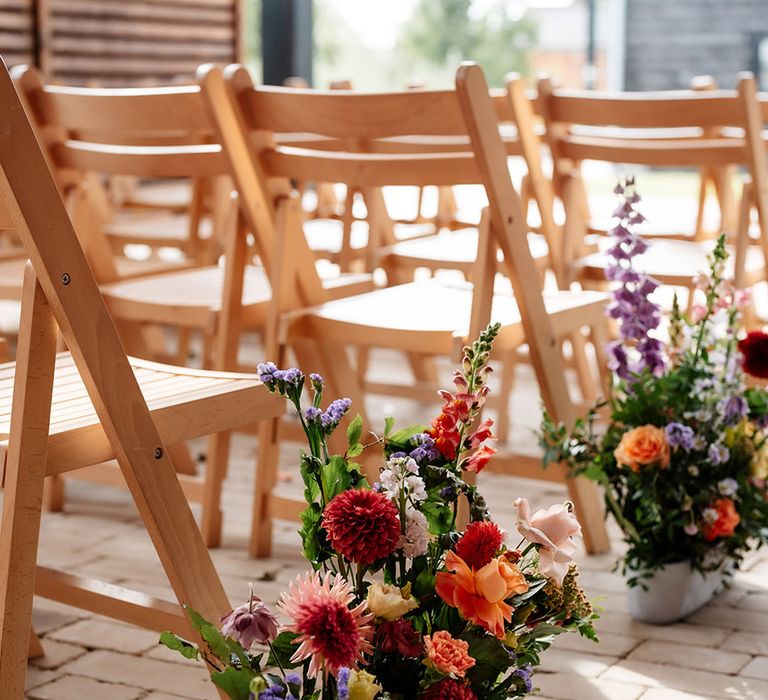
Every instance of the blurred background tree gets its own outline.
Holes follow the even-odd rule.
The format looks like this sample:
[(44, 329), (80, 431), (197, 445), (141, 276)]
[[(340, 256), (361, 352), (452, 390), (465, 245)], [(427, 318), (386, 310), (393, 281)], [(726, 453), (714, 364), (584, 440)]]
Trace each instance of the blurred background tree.
[(528, 74), (527, 52), (536, 44), (536, 27), (532, 21), (516, 10), (518, 3), (511, 3), (506, 0), (494, 0), (482, 2), (475, 0), (419, 0), (397, 46), (397, 52), (411, 65), (432, 75), (449, 67), (454, 68), (463, 60), (473, 60), (481, 65), (490, 84), (503, 85), (504, 75), (511, 70)]

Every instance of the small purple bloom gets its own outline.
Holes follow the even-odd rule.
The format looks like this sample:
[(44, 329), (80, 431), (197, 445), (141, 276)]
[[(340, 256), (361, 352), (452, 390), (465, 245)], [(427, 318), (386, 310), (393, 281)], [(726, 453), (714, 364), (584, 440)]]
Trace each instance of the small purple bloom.
[(737, 494), (739, 486), (737, 481), (734, 479), (729, 477), (722, 480), (717, 484), (719, 493), (723, 496), (729, 497), (733, 497)]
[(323, 413), (323, 411), (319, 408), (313, 406), (308, 408), (304, 412), (304, 416), (307, 422), (319, 422)]
[(694, 430), (690, 427), (677, 422), (672, 422), (667, 425), (665, 429), (666, 434), (669, 445), (674, 448), (680, 447), (686, 451), (690, 451), (694, 447), (695, 434)]
[(279, 371), (274, 363), (270, 362), (257, 364), (257, 373), (261, 382), (267, 385), (275, 384), (276, 379), (275, 375)]
[(323, 377), (319, 374), (315, 373), (310, 373), (310, 378), (311, 384), (316, 393), (322, 392), (324, 385), (324, 381)]
[(748, 412), (748, 405), (745, 399), (741, 396), (734, 395), (722, 400), (718, 405), (718, 411), (722, 417), (725, 425), (730, 426), (734, 425), (746, 416)]
[(320, 418), (323, 429), (329, 435), (338, 425), (351, 406), (351, 400), (348, 398), (341, 398), (333, 401)]
[(350, 676), (350, 668), (341, 668), (336, 676), (337, 684), (337, 688), (338, 700), (349, 700), (349, 687), (348, 687)]
[(720, 442), (710, 445), (708, 452), (708, 460), (714, 465), (719, 465), (728, 461), (730, 457), (730, 450)]
[(521, 679), (524, 685), (524, 689), (526, 693), (530, 693), (533, 689), (532, 680), (532, 668), (530, 662), (521, 667), (517, 668), (513, 671), (513, 675), (514, 675)]
[(277, 618), (257, 596), (251, 595), (250, 601), (238, 607), (220, 620), (223, 624), (221, 630), (222, 634), (235, 640), (247, 651), (257, 642), (263, 644), (270, 642), (277, 636), (278, 630)]

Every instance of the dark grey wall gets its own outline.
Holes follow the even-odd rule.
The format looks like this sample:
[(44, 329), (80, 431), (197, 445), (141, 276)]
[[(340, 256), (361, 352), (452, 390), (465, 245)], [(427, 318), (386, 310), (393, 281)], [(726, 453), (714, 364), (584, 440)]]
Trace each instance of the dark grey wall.
[(712, 74), (722, 88), (734, 87), (738, 71), (753, 70), (753, 40), (756, 34), (768, 33), (768, 0), (626, 0), (626, 41), (625, 86), (627, 90), (671, 89), (688, 87), (691, 78), (696, 75)]

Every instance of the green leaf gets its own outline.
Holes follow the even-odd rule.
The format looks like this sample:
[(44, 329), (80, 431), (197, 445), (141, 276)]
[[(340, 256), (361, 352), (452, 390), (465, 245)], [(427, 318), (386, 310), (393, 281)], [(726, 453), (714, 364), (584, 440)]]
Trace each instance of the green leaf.
[(361, 443), (355, 443), (357, 444), (350, 446), (345, 455), (350, 458), (359, 456), (363, 452), (364, 448)]
[(328, 556), (324, 556), (324, 539), (320, 525), (322, 514), (320, 505), (316, 503), (311, 503), (300, 515), (302, 526), (299, 532), (302, 539), (303, 549), (303, 553), (306, 559), (316, 568)]
[(353, 481), (347, 461), (341, 455), (334, 455), (330, 457), (329, 462), (321, 467), (321, 477), (323, 492), (325, 495), (326, 503), (333, 499), (335, 496), (351, 487)]
[(388, 442), (394, 443), (401, 446), (407, 446), (406, 444), (412, 436), (426, 431), (427, 427), (420, 425), (412, 425), (414, 426), (409, 426), (397, 431), (388, 437)]
[(231, 666), (222, 671), (215, 671), (211, 673), (211, 678), (214, 684), (228, 695), (231, 700), (249, 700), (251, 695), (250, 688), (250, 682), (257, 675), (249, 669), (238, 669)]
[(393, 416), (385, 417), (385, 423), (384, 438), (388, 438), (394, 426), (395, 420)]
[(473, 686), (494, 681), (498, 675), (511, 666), (513, 662), (507, 650), (499, 639), (478, 628), (474, 628), (462, 634), (460, 638), (467, 642), (469, 646), (468, 654), (476, 660), (476, 664), (466, 673)]
[(242, 647), (235, 642), (224, 637), (218, 629), (190, 607), (187, 607), (187, 612), (193, 627), (201, 636), (214, 656), (227, 665), (231, 663), (233, 653), (240, 658), (244, 666), (248, 666), (249, 662)]
[(160, 636), (160, 643), (172, 650), (177, 651), (185, 657), (189, 659), (199, 659), (202, 655), (202, 651), (192, 644), (182, 639), (171, 632), (165, 631)]
[(359, 443), (362, 432), (363, 422), (362, 417), (358, 414), (350, 423), (347, 429), (347, 436), (350, 447)]
[(293, 642), (300, 636), (294, 632), (283, 631), (273, 641), (271, 645), (271, 649), (266, 666), (273, 667), (277, 667), (281, 666), (285, 669), (293, 669), (301, 666), (303, 662), (293, 663), (291, 658), (299, 646)]

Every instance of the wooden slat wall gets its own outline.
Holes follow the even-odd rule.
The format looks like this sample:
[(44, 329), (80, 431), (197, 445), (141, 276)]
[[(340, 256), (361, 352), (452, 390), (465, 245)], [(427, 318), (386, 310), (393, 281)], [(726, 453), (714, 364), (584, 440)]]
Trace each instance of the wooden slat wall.
[[(199, 63), (228, 63), (239, 60), (239, 0), (0, 0), (0, 9), (8, 5), (28, 6), (36, 2), (42, 49), (40, 59), (41, 67), (52, 80), (66, 84), (107, 86), (164, 84), (190, 81)], [(19, 42), (19, 35), (0, 30), (0, 53), (11, 50), (13, 46), (4, 40)], [(31, 17), (33, 13), (16, 11), (17, 16)]]
[(33, 0), (0, 0), (0, 53), (9, 66), (34, 62), (34, 23)]

